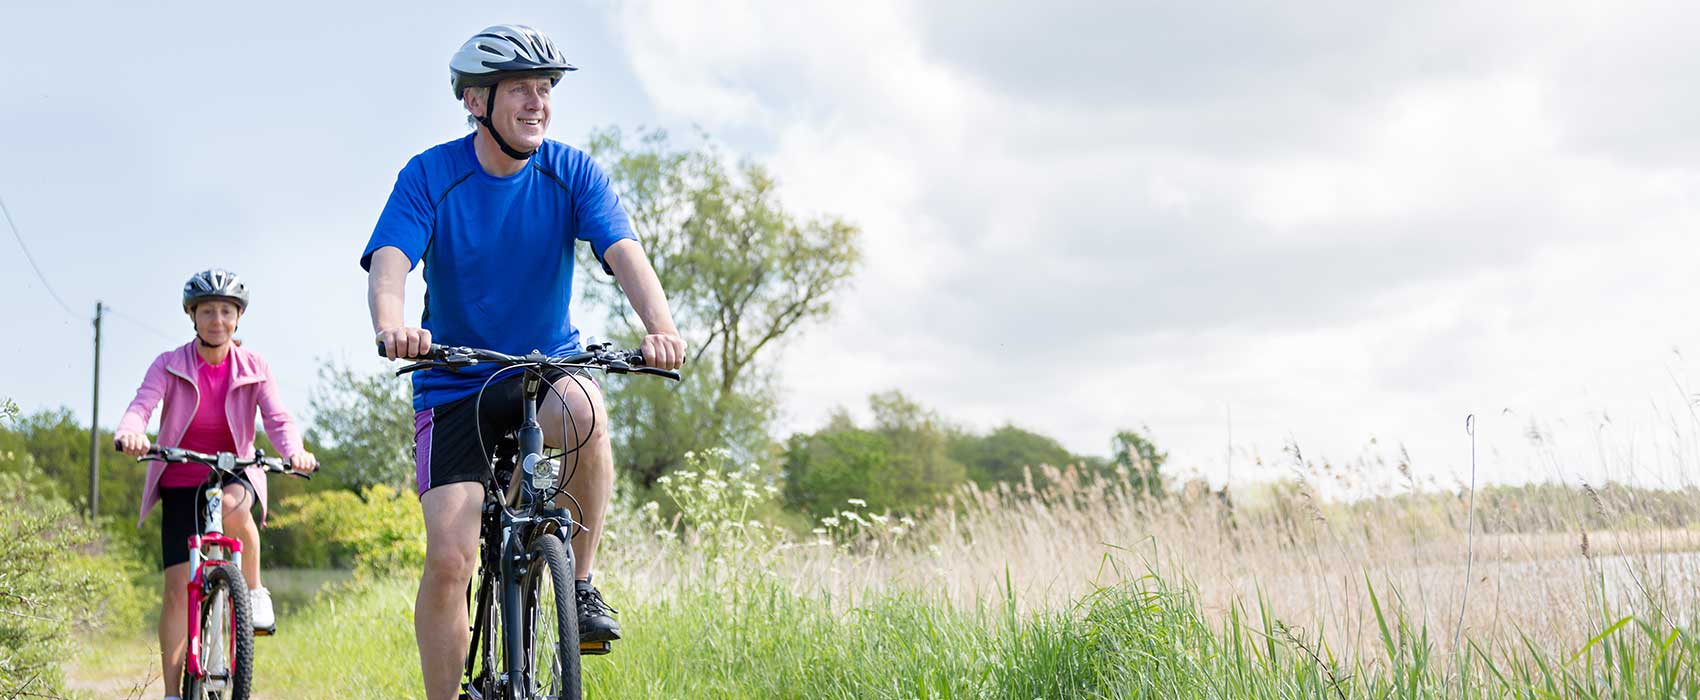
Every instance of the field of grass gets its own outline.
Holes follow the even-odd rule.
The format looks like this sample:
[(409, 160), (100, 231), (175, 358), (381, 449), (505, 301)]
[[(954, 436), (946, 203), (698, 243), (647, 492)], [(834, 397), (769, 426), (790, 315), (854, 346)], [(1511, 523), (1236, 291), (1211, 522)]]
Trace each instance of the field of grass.
[[(1694, 492), (1512, 490), (1488, 494), (1478, 514), (1466, 596), (1464, 519), (1456, 494), (1412, 493), (1337, 504), (1315, 499), (1301, 482), (1271, 489), (1255, 498), (1198, 491), (1164, 499), (1052, 470), (1039, 476), (1049, 486), (963, 491), (935, 511), (900, 519), (853, 504), (802, 539), (740, 517), (751, 505), (727, 494), (664, 524), (654, 510), (621, 504), (601, 563), (601, 581), (628, 634), (614, 654), (586, 662), (591, 698), (1136, 698), (1700, 697), (1700, 540), (1693, 526), (1700, 500)], [(412, 630), (413, 577), (375, 575), (331, 590), (284, 616), (281, 635), (259, 642), (260, 698), (422, 697)], [(150, 648), (107, 641), (90, 653), (95, 665), (121, 664), (113, 648)]]

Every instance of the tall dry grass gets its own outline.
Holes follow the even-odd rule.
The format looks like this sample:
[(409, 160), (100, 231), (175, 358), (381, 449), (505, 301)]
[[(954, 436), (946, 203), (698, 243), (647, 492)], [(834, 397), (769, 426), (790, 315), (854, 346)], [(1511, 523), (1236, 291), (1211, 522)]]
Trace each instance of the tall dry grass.
[(1449, 650), (1454, 632), (1483, 644), (1534, 643), (1549, 649), (1579, 649), (1605, 625), (1602, 610), (1688, 624), (1700, 603), (1700, 490), (1658, 491), (1620, 487), (1494, 487), (1478, 493), (1466, 600), (1467, 502), (1463, 493), (1409, 490), (1346, 502), (1325, 502), (1314, 487), (1333, 467), (1241, 494), (1193, 485), (1161, 498), (1129, 486), (1124, 478), (1087, 476), (1075, 470), (1041, 467), (1023, 483), (986, 490), (968, 484), (932, 510), (903, 519), (883, 513), (884, 522), (854, 503), (810, 539), (751, 533), (761, 525), (721, 525), (717, 549), (726, 550), (728, 530), (737, 556), (708, 559), (693, 554), (698, 533), (683, 527), (683, 540), (657, 536), (635, 511), (615, 521), (616, 537), (600, 563), (640, 596), (668, 596), (682, 580), (772, 578), (799, 596), (827, 596), (845, 608), (879, 595), (917, 593), (962, 609), (1012, 604), (1027, 611), (1064, 609), (1102, 587), (1136, 581), (1151, 572), (1194, 588), (1206, 613), (1225, 617), (1234, 606), (1264, 610), (1285, 628), (1318, 638), (1339, 654), (1376, 650), (1381, 644), (1371, 587), (1410, 624), (1428, 629)]

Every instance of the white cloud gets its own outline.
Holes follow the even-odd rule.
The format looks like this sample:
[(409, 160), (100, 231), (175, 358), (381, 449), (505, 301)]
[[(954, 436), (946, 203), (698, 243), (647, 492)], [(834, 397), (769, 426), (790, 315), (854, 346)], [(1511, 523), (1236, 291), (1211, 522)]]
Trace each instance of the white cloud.
[[(1503, 479), (1541, 476), (1523, 438), (1527, 420), (1559, 420), (1663, 399), (1672, 346), (1700, 341), (1678, 311), (1700, 301), (1687, 272), (1700, 260), (1682, 235), (1696, 224), (1692, 165), (1642, 167), (1632, 159), (1659, 144), (1618, 152), (1622, 124), (1575, 100), (1575, 62), (1598, 46), (1684, 45), (1671, 15), (1623, 9), (1603, 18), (1585, 8), (1461, 4), (1385, 13), (1280, 5), (1246, 16), (1243, 6), (1092, 6), (1076, 12), (977, 4), (789, 3), (707, 13), (682, 2), (644, 2), (621, 14), (621, 32), (647, 91), (672, 116), (719, 129), (761, 128), (772, 136), (769, 161), (797, 209), (843, 214), (864, 226), (867, 266), (837, 319), (789, 348), (790, 427), (810, 428), (832, 404), (860, 406), (865, 394), (895, 385), (979, 428), (1009, 419), (1059, 435), (1074, 450), (1100, 451), (1115, 428), (1146, 424), (1185, 461), (1221, 473), (1230, 404), (1236, 444), (1274, 458), (1289, 438), (1337, 460), (1351, 458), (1369, 438), (1406, 443), (1429, 474), (1458, 474), (1463, 414), (1514, 409), (1488, 418)], [(1612, 54), (1607, 75), (1635, 77), (1615, 90), (1637, 105), (1675, 100), (1687, 78), (1636, 63), (1674, 54), (1652, 49)]]

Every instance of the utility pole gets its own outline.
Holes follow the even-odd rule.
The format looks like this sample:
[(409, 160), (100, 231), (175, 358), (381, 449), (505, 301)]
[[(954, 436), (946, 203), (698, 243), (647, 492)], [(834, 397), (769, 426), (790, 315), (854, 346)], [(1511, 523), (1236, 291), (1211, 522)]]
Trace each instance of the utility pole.
[(103, 302), (97, 301), (96, 314), (93, 320), (94, 332), (94, 353), (93, 398), (91, 406), (90, 446), (89, 455), (89, 517), (92, 522), (98, 519), (98, 485), (100, 460), (99, 439), (100, 433), (98, 413), (100, 378), (100, 361), (101, 325), (104, 309)]

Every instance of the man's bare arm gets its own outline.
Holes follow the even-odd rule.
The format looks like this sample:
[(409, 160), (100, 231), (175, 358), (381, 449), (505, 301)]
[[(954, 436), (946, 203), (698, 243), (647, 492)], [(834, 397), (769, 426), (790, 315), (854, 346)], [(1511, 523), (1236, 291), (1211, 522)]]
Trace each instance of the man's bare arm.
[(605, 258), (634, 310), (645, 326), (646, 332), (640, 347), (647, 365), (667, 369), (678, 369), (685, 359), (686, 344), (680, 335), (672, 317), (664, 289), (647, 256), (637, 241), (628, 239), (616, 242), (605, 251)]
[(386, 246), (373, 252), (370, 260), (368, 280), (368, 304), (377, 341), (384, 344), (386, 355), (392, 359), (419, 356), (428, 350), (431, 340), (429, 330), (406, 327), (404, 319), (406, 278), (411, 268), (411, 260), (398, 247)]

